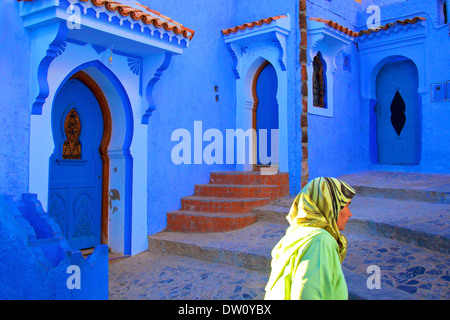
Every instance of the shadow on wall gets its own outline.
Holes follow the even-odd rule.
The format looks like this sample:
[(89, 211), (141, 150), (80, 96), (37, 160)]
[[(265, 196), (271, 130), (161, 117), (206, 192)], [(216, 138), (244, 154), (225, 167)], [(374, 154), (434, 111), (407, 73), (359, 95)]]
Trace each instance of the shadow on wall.
[(104, 245), (97, 246), (92, 254), (86, 259), (80, 251), (71, 251), (59, 227), (55, 222), (43, 209), (35, 194), (22, 194), (22, 201), (12, 201), (12, 197), (7, 195), (0, 195), (0, 299), (33, 300), (75, 300), (108, 299), (108, 246)]

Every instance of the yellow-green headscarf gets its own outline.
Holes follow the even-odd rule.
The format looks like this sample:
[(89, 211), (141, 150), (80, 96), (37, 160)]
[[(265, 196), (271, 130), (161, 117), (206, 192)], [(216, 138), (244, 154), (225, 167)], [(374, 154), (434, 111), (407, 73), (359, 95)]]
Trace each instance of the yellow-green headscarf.
[(299, 226), (316, 227), (324, 229), (330, 233), (336, 240), (339, 246), (340, 262), (344, 260), (347, 250), (347, 239), (340, 232), (337, 225), (338, 214), (353, 197), (356, 192), (352, 187), (343, 181), (335, 178), (320, 177), (312, 180), (304, 187), (294, 200), (287, 218), (291, 226)]

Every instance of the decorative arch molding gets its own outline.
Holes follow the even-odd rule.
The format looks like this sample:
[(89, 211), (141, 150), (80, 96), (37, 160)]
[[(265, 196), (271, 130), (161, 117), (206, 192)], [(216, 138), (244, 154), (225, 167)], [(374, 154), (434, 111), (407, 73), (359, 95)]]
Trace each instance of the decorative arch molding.
[(253, 108), (252, 109), (253, 113), (252, 118), (253, 116), (253, 122), (252, 126), (255, 130), (256, 128), (256, 112), (258, 108), (259, 102), (258, 96), (257, 93), (257, 83), (261, 73), (269, 64), (270, 66), (270, 62), (266, 60), (259, 66), (255, 74), (252, 85), (252, 95), (254, 102)]
[(69, 29), (61, 22), (40, 28), (34, 32), (34, 36), (32, 42), (32, 55), (33, 59), (31, 73), (32, 71), (31, 91), (32, 95), (36, 97), (34, 102), (32, 102), (31, 114), (42, 114), (42, 108), (49, 94), (49, 85), (47, 79), (49, 67), (53, 60), (62, 53), (66, 43), (65, 43)]
[(375, 87), (376, 77), (381, 68), (388, 62), (393, 62), (397, 59), (409, 59), (415, 63), (419, 71), (419, 92), (424, 94), (428, 91), (426, 85), (426, 61), (425, 57), (427, 26), (425, 19), (417, 19), (417, 22), (413, 24), (399, 25), (396, 29), (391, 28), (383, 32), (373, 33), (356, 38), (361, 58), (361, 78), (369, 81), (362, 81), (361, 86), (364, 99), (375, 99)]
[[(277, 75), (278, 85), (277, 98), (279, 114), (279, 155), (278, 168), (280, 172), (289, 172), (288, 162), (287, 101), (287, 85), (286, 38), (290, 32), (290, 15), (281, 15), (231, 28), (222, 30), (225, 42), (233, 60), (232, 69), (236, 79), (236, 129), (248, 130), (253, 128), (255, 101), (253, 89), (256, 76), (261, 70), (262, 65), (269, 63), (273, 65)], [(236, 165), (236, 171), (251, 171), (256, 160), (256, 144), (252, 142), (252, 149), (246, 157), (246, 163)]]
[(102, 112), (103, 120), (103, 135), (102, 140), (100, 146), (100, 153), (105, 160), (107, 160), (107, 150), (111, 138), (112, 126), (111, 114), (109, 108), (106, 98), (101, 89), (95, 81), (86, 73), (82, 71), (79, 71), (68, 79), (76, 79), (80, 81), (87, 87), (90, 89), (96, 98)]
[[(48, 75), (51, 64), (57, 59), (66, 54), (69, 44), (74, 44), (89, 50), (94, 50), (98, 56), (107, 56), (104, 62), (115, 56), (127, 57), (122, 68), (127, 68), (139, 78), (139, 93), (142, 97), (142, 87), (146, 88), (145, 100), (141, 108), (142, 124), (148, 124), (148, 118), (156, 107), (152, 97), (153, 87), (169, 64), (173, 54), (182, 54), (195, 32), (148, 8), (130, 2), (125, 5), (116, 2), (113, 7), (107, 2), (98, 3), (93, 0), (41, 0), (20, 2), (20, 13), (26, 28), (32, 30), (31, 77), (32, 114), (42, 114), (42, 108), (50, 93), (48, 81)], [(116, 59), (112, 59), (114, 65)]]
[(361, 64), (368, 69), (360, 71), (363, 73), (368, 75), (368, 81), (362, 83), (363, 100), (376, 100), (376, 78), (382, 67), (389, 63), (405, 60), (410, 60), (415, 64), (418, 69), (419, 75), (419, 92), (423, 97), (425, 99), (429, 92), (426, 86), (425, 59), (424, 50), (426, 48), (419, 45), (415, 48), (420, 49), (418, 48), (424, 49), (420, 52), (415, 52), (403, 49), (398, 51), (387, 51), (377, 57), (376, 60)]
[(150, 116), (151, 116), (152, 112), (156, 109), (156, 105), (153, 98), (153, 92), (155, 85), (160, 79), (163, 73), (168, 67), (172, 58), (172, 54), (166, 53), (161, 64), (156, 70), (153, 76), (150, 81), (149, 81), (145, 91), (148, 104), (148, 106), (143, 113), (142, 120), (142, 124), (148, 124)]

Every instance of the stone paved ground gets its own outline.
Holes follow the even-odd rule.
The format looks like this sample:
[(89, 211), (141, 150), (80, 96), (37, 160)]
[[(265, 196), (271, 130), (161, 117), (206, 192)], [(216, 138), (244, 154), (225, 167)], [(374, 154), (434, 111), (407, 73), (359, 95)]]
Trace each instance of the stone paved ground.
[(349, 244), (348, 253), (346, 258), (343, 263), (343, 266), (368, 278), (372, 273), (366, 272), (371, 265), (379, 266), (381, 278), (381, 286), (390, 286), (408, 293), (413, 294), (416, 298), (430, 300), (450, 300), (450, 255), (448, 255), (416, 246), (389, 239), (357, 233), (350, 233), (348, 236)]
[(264, 287), (268, 278), (265, 273), (247, 270), (225, 265), (172, 255), (153, 253), (146, 251), (135, 256), (110, 262), (110, 268), (109, 277), (110, 281), (109, 294), (109, 300), (123, 300), (127, 299), (136, 300), (247, 300), (261, 300), (264, 296)]
[[(344, 179), (357, 188), (359, 194), (351, 203), (353, 215), (344, 234), (349, 238), (349, 249), (343, 267), (350, 293), (351, 299), (409, 299), (450, 300), (450, 176), (373, 172), (348, 176)], [(162, 232), (149, 238), (149, 251), (110, 263), (110, 299), (172, 299), (233, 300), (250, 299), (259, 300), (264, 297), (264, 289), (270, 270), (270, 251), (283, 234), (287, 226), (285, 217), (293, 200), (291, 196), (273, 202), (269, 205), (253, 209), (258, 217), (258, 222), (244, 229), (218, 233), (188, 233)], [(367, 268), (372, 265), (380, 267), (381, 290), (368, 290), (367, 285)]]
[[(261, 300), (264, 296), (264, 288), (268, 278), (268, 272), (240, 268), (228, 265), (174, 255), (146, 251), (135, 256), (115, 261), (110, 263), (110, 299), (114, 300), (119, 299), (182, 300)], [(439, 300), (450, 300), (450, 256), (445, 254), (392, 240), (374, 236), (369, 236), (356, 232), (348, 232), (349, 247), (347, 256), (343, 263), (344, 267), (367, 278), (372, 274), (367, 274), (367, 268), (372, 265), (380, 266), (381, 275), (381, 299), (385, 289), (392, 286), (408, 294), (401, 299), (412, 293), (416, 299)]]

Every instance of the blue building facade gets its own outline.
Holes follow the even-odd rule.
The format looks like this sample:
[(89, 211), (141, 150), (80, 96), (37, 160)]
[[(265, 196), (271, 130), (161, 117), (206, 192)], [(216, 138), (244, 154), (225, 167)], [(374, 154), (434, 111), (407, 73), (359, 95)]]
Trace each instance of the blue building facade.
[[(55, 229), (72, 229), (72, 236), (57, 249), (69, 256), (85, 245), (77, 245), (76, 235), (92, 235), (98, 247), (98, 262), (108, 258), (102, 245), (119, 254), (132, 255), (147, 250), (147, 237), (166, 228), (166, 212), (179, 209), (181, 197), (192, 194), (195, 184), (208, 183), (212, 171), (251, 171), (262, 136), (249, 134), (243, 162), (239, 157), (239, 146), (227, 144), (227, 131), (255, 129), (255, 106), (259, 99), (253, 90), (266, 67), (272, 68), (277, 119), (266, 128), (278, 129), (271, 145), (277, 145), (278, 157), (271, 160), (279, 172), (289, 172), (290, 194), (296, 194), (309, 179), (319, 176), (333, 176), (369, 170), (450, 173), (450, 116), (445, 110), (450, 105), (449, 4), (447, 0), (362, 0), (228, 1), (216, 0), (168, 1), (35, 0), (27, 1), (5, 0), (0, 3), (3, 18), (0, 24), (1, 42), (0, 59), (2, 74), (0, 78), (2, 133), (0, 137), (0, 189), (5, 205), (20, 208), (23, 194), (34, 194), (46, 218), (36, 225), (51, 224)], [(1, 209), (2, 246), (7, 245), (8, 234), (21, 239), (21, 246), (32, 246), (7, 209)], [(6, 287), (0, 289), (1, 296), (17, 298), (51, 297), (50, 291), (62, 298), (70, 298), (62, 289), (50, 288), (40, 295), (11, 295)], [(66, 279), (68, 260), (52, 258), (54, 250), (45, 255)], [(2, 270), (9, 270), (15, 259), (25, 259), (18, 254), (3, 262)], [(94, 131), (86, 119), (95, 118), (100, 125)], [(30, 269), (37, 270), (42, 263), (36, 258)], [(66, 218), (70, 207), (72, 219)], [(41, 275), (38, 281), (48, 281)]]

